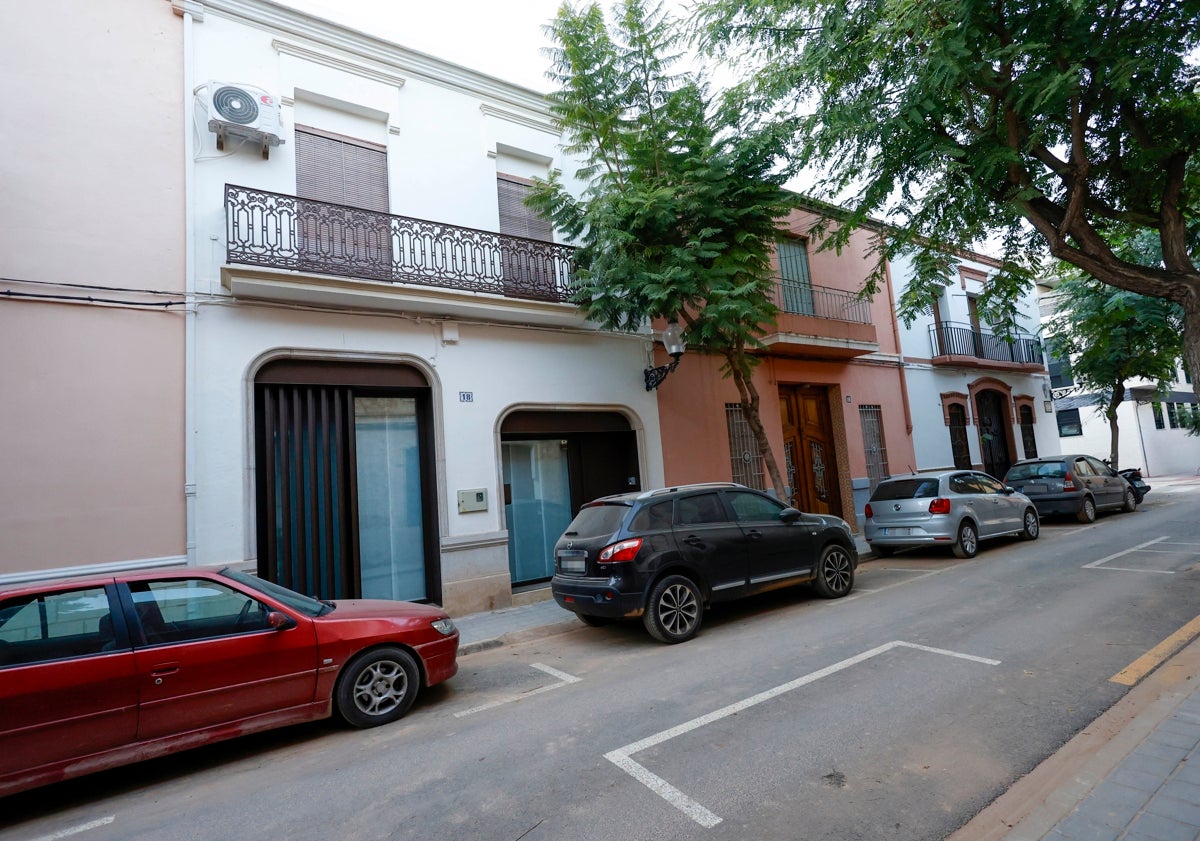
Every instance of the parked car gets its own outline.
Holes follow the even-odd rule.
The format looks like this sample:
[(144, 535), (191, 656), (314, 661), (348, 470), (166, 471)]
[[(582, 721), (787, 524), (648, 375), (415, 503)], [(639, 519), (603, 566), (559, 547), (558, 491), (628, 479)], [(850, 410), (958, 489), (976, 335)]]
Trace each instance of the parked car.
[(556, 545), (552, 593), (560, 606), (575, 613), (585, 624), (600, 625), (615, 619), (641, 617), (649, 634), (663, 643), (680, 643), (696, 635), (708, 605), (775, 588), (808, 582), (819, 596), (835, 599), (851, 592), (859, 558), (849, 525), (839, 517), (803, 513), (766, 494), (732, 482), (683, 486), (604, 497), (582, 507)]
[(970, 558), (976, 555), (980, 540), (1013, 534), (1028, 540), (1036, 539), (1040, 531), (1039, 515), (1032, 501), (984, 472), (966, 470), (942, 470), (890, 477), (877, 486), (865, 508), (865, 538), (876, 556), (886, 557), (899, 549), (923, 546), (949, 546), (958, 558)]
[(378, 600), (319, 601), (232, 569), (175, 568), (30, 584), (0, 592), (0, 796), (60, 780), (253, 732), (338, 715), (354, 727), (370, 727), (397, 720), (409, 710), (420, 688), (442, 682), (456, 674), (459, 634), (448, 614), (434, 606)]
[(1017, 462), (1007, 472), (1005, 482), (1030, 497), (1041, 515), (1075, 515), (1080, 522), (1089, 523), (1094, 521), (1098, 511), (1118, 509), (1129, 512), (1136, 510), (1135, 493), (1127, 480), (1098, 458), (1083, 453), (1035, 458)]

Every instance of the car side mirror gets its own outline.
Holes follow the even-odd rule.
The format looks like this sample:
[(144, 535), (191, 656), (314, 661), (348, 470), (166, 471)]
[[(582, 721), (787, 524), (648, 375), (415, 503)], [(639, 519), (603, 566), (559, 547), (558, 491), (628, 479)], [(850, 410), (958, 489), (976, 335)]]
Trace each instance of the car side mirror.
[(1014, 487), (1005, 485), (1002, 492), (1006, 495), (1011, 495), (1017, 492)]
[(297, 622), (289, 616), (279, 611), (270, 611), (267, 617), (267, 623), (269, 627), (275, 630), (286, 630), (295, 626)]
[(780, 512), (779, 516), (781, 521), (787, 524), (794, 523), (803, 517), (803, 513), (798, 509), (791, 507), (787, 507)]

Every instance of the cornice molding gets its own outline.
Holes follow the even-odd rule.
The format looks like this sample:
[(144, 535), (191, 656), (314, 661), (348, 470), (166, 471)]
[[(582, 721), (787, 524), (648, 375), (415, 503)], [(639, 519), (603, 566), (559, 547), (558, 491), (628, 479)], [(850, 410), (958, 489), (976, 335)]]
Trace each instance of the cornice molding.
[(402, 88), (408, 79), (401, 76), (344, 59), (332, 55), (278, 39), (272, 39), (272, 47), (281, 55), (286, 55), (345, 72), (398, 88)]
[(552, 120), (536, 118), (508, 110), (495, 107), (485, 103), (479, 107), (481, 112), (485, 117), (493, 117), (521, 125), (559, 137), (561, 133)]
[[(170, 0), (177, 10), (185, 8), (199, 20), (205, 14), (222, 16), (271, 33), (305, 41), (303, 46), (288, 41), (296, 49), (314, 50), (325, 59), (343, 61), (350, 67), (355, 66), (354, 59), (379, 68), (374, 71), (386, 77), (421, 81), (487, 100), (498, 106), (506, 106), (528, 114), (525, 120), (550, 122), (550, 113), (544, 94), (461, 66), (316, 16), (309, 15), (265, 0)], [(319, 52), (320, 48), (340, 52), (351, 59), (334, 58)]]

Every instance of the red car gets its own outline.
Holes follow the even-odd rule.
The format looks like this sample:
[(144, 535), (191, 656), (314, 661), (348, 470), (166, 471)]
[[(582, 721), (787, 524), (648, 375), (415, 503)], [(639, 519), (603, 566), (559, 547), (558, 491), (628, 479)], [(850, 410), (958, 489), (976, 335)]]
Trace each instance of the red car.
[(330, 716), (335, 711), (353, 727), (370, 727), (396, 720), (409, 710), (420, 688), (444, 682), (457, 672), (458, 630), (440, 607), (379, 600), (322, 602), (232, 569), (179, 568), (38, 583), (0, 592), (0, 796), (60, 780), (249, 733)]

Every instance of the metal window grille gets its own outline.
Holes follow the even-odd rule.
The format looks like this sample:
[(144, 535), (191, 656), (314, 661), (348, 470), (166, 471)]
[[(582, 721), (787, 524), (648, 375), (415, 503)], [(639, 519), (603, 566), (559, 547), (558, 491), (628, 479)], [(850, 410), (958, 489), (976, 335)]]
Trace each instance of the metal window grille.
[(765, 490), (763, 465), (757, 442), (746, 419), (741, 404), (726, 404), (726, 415), (729, 434), (730, 446), (732, 480), (755, 489)]
[(1169, 402), (1167, 405), (1167, 417), (1170, 428), (1178, 428), (1179, 424), (1177, 409), (1177, 404), (1173, 402)]
[(948, 407), (949, 423), (949, 428), (954, 464), (957, 469), (971, 469), (971, 463), (966, 428), (966, 413), (964, 407), (959, 404), (953, 404)]
[(873, 492), (878, 484), (890, 475), (883, 432), (881, 405), (860, 405), (859, 411), (870, 489)]
[(1028, 406), (1021, 406), (1019, 410), (1021, 434), (1025, 458), (1036, 458), (1038, 454), (1036, 444), (1036, 440), (1034, 432), (1034, 421), (1032, 408)]
[(1152, 411), (1156, 430), (1157, 429), (1164, 429), (1165, 425), (1161, 402), (1152, 402)]

